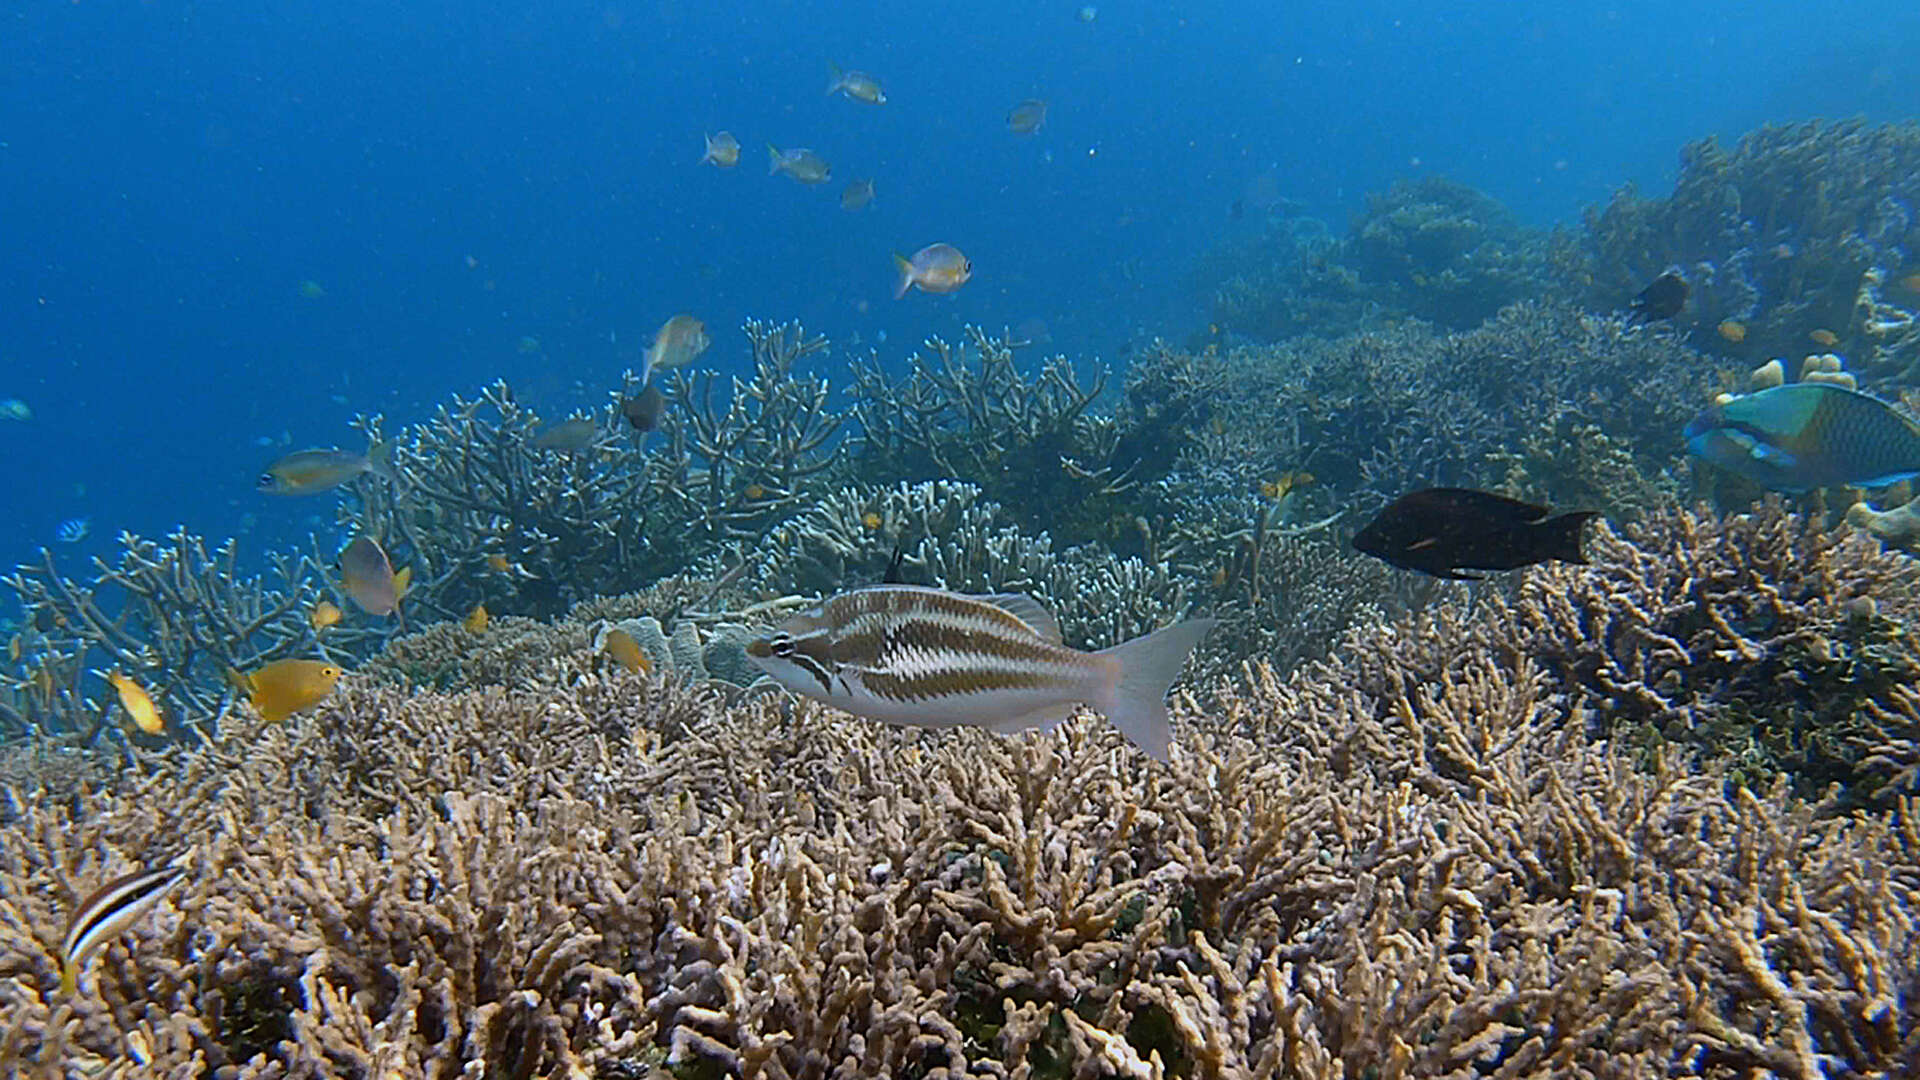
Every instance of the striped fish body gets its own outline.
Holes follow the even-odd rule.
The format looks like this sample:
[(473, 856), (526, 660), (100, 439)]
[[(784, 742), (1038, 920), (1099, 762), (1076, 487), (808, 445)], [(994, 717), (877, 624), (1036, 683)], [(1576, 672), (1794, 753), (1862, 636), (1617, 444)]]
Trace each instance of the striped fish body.
[(109, 882), (85, 899), (72, 915), (63, 939), (60, 960), (63, 992), (70, 997), (76, 992), (79, 974), (96, 954), (131, 927), (184, 879), (185, 870), (169, 866), (158, 869), (137, 871)]
[(1106, 714), (1133, 742), (1163, 761), (1171, 736), (1163, 697), (1188, 655), (1212, 624), (1207, 620), (1192, 620), (1100, 652), (1083, 652), (1062, 645), (1056, 620), (1039, 602), (1018, 594), (971, 596), (917, 586), (883, 585), (834, 596), (748, 645), (749, 658), (785, 687), (855, 715), (900, 725), (932, 727), (977, 726), (1003, 733), (1052, 728), (1082, 705)]

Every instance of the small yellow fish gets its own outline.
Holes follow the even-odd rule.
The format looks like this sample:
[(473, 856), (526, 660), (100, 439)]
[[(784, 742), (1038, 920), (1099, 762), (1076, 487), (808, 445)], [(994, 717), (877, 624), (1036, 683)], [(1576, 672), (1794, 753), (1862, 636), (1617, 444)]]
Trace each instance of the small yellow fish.
[(362, 535), (353, 540), (339, 556), (342, 590), (369, 615), (382, 616), (396, 614), (401, 593), (399, 576), (393, 571), (387, 555), (377, 542), (368, 536)]
[(165, 729), (164, 720), (147, 691), (133, 679), (117, 671), (108, 672), (107, 679), (117, 692), (120, 703), (138, 729), (149, 735), (160, 735)]
[(719, 168), (731, 168), (737, 166), (741, 147), (736, 138), (729, 132), (724, 130), (716, 134), (705, 136), (705, 152), (700, 163), (712, 165)]
[(943, 294), (955, 292), (970, 279), (973, 269), (971, 261), (954, 246), (944, 243), (935, 243), (919, 250), (910, 259), (895, 253), (894, 260), (899, 276), (895, 284), (894, 299), (901, 299), (913, 286), (930, 293)]
[(9, 643), (9, 658), (11, 662), (18, 662), (21, 658), (23, 654), (23, 646), (21, 637), (17, 632), (11, 636)]
[(281, 659), (269, 663), (248, 674), (229, 669), (228, 680), (249, 699), (265, 720), (272, 723), (284, 722), (290, 715), (318, 704), (331, 693), (343, 672), (340, 667), (323, 661), (307, 659)]
[(642, 383), (648, 383), (655, 371), (683, 366), (696, 358), (710, 346), (711, 342), (703, 322), (696, 317), (686, 314), (677, 314), (665, 322), (656, 333), (655, 338), (644, 358), (640, 377)]
[(1044, 100), (1036, 99), (1028, 99), (1016, 104), (1006, 117), (1006, 126), (1012, 133), (1020, 135), (1030, 135), (1036, 133), (1044, 125), (1048, 106)]
[(606, 635), (603, 646), (604, 651), (629, 673), (649, 674), (651, 670), (651, 661), (630, 634), (620, 628), (614, 628)]
[(344, 614), (340, 608), (330, 601), (322, 599), (315, 603), (310, 611), (309, 620), (315, 632), (324, 631), (342, 621)]
[(1839, 337), (1835, 332), (1824, 328), (1817, 328), (1809, 332), (1809, 339), (1814, 343), (1822, 347), (1832, 347), (1838, 343)]
[(1747, 334), (1747, 329), (1742, 322), (1732, 319), (1727, 319), (1718, 324), (1717, 329), (1720, 336), (1729, 343), (1736, 344), (1743, 342)]
[(413, 574), (412, 566), (401, 568), (393, 573), (392, 579), (394, 591), (397, 599), (404, 599), (410, 590)]
[(831, 176), (831, 166), (812, 149), (802, 147), (782, 150), (768, 143), (770, 168), (769, 175), (784, 173), (797, 182), (811, 186), (827, 182)]
[(745, 498), (751, 501), (761, 501), (766, 497), (767, 493), (766, 489), (760, 484), (755, 483), (747, 485), (744, 491)]
[(56, 690), (53, 672), (48, 664), (43, 663), (34, 672), (31, 681), (33, 687), (45, 703), (51, 704), (55, 696)]
[(77, 993), (79, 975), (98, 952), (124, 933), (185, 877), (185, 869), (166, 867), (156, 870), (143, 870), (115, 879), (88, 896), (74, 911), (68, 922), (60, 952), (61, 990), (69, 999)]
[(490, 619), (489, 613), (483, 604), (478, 604), (462, 619), (462, 628), (471, 634), (479, 635), (484, 633), (488, 626)]
[(1284, 473), (1274, 480), (1265, 482), (1261, 485), (1261, 493), (1267, 498), (1277, 501), (1282, 500), (1302, 487), (1315, 481), (1313, 475), (1304, 471), (1297, 470)]
[(487, 564), (493, 571), (503, 573), (508, 572), (511, 568), (511, 563), (504, 554), (494, 553), (487, 556)]
[(850, 99), (869, 104), (878, 105), (886, 103), (887, 99), (878, 80), (870, 74), (860, 71), (844, 71), (834, 64), (830, 64), (831, 80), (826, 92), (829, 96), (837, 92)]
[(863, 515), (862, 520), (863, 527), (870, 531), (875, 531), (879, 530), (882, 524), (882, 518), (880, 514), (874, 511), (868, 511)]

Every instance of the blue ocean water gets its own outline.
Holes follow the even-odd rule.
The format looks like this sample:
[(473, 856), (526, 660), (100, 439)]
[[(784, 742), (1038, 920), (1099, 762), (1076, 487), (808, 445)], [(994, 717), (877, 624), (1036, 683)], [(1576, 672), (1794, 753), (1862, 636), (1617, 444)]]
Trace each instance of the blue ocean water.
[[(1694, 5), (1157, 3), (985, 2), (965, 5), (405, 2), (82, 2), (13, 4), (0, 31), (0, 396), (27, 402), (31, 420), (0, 420), (0, 566), (54, 546), (67, 569), (114, 550), (119, 530), (155, 535), (178, 524), (258, 550), (292, 544), (332, 513), (332, 500), (274, 500), (252, 491), (261, 466), (289, 447), (356, 444), (347, 421), (363, 410), (413, 422), (446, 397), (503, 378), (545, 410), (599, 404), (660, 321), (680, 310), (705, 318), (717, 341), (702, 363), (740, 366), (744, 318), (799, 319), (844, 346), (858, 337), (895, 361), (927, 334), (1044, 322), (1052, 351), (1110, 360), (1129, 339), (1183, 336), (1206, 316), (1187, 283), (1196, 258), (1236, 230), (1235, 200), (1283, 195), (1340, 227), (1365, 195), (1400, 177), (1440, 173), (1488, 191), (1533, 224), (1569, 221), (1625, 181), (1663, 190), (1688, 139), (1811, 116), (1913, 117), (1920, 100), (1902, 57), (1920, 44), (1920, 10), (1894, 3)], [(889, 299), (890, 255), (939, 240), (958, 244), (976, 263), (976, 280), (955, 296)], [(834, 182), (810, 189), (765, 172), (766, 142), (814, 147), (834, 165)], [(825, 95), (830, 62), (874, 72), (890, 97), (880, 108)], [(1004, 130), (1005, 111), (1028, 96), (1051, 103), (1046, 128), (1025, 140)], [(726, 128), (744, 145), (739, 169), (701, 167), (702, 134)], [(837, 207), (846, 179), (874, 177), (879, 199), (858, 215)], [(93, 527), (76, 545), (56, 542), (59, 523), (85, 516)]]

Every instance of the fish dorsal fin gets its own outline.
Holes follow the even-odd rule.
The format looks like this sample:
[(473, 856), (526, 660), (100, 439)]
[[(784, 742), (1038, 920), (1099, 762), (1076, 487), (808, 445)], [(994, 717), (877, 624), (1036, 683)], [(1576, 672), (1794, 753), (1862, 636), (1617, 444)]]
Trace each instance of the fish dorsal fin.
[(1059, 624), (1052, 612), (1039, 601), (1025, 594), (1016, 593), (982, 595), (979, 599), (1003, 609), (1027, 624), (1037, 636), (1053, 644), (1063, 644), (1063, 638)]

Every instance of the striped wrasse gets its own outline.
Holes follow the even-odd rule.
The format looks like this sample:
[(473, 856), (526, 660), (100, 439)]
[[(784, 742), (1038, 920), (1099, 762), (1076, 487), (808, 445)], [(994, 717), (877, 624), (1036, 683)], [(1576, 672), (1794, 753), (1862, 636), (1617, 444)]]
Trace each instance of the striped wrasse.
[(76, 993), (79, 974), (95, 955), (139, 920), (185, 877), (185, 869), (169, 866), (157, 869), (137, 871), (111, 881), (86, 898), (74, 912), (68, 924), (60, 952), (62, 990), (68, 997)]
[(747, 647), (752, 661), (787, 688), (853, 714), (894, 724), (926, 727), (977, 726), (1003, 734), (1055, 727), (1082, 705), (1104, 714), (1135, 745), (1162, 762), (1169, 760), (1170, 726), (1164, 698), (1189, 655), (1213, 625), (1213, 619), (1192, 619), (1094, 653), (1065, 647), (1055, 618), (1041, 603), (1019, 593), (971, 596), (918, 586), (882, 585), (844, 593), (790, 619)]

